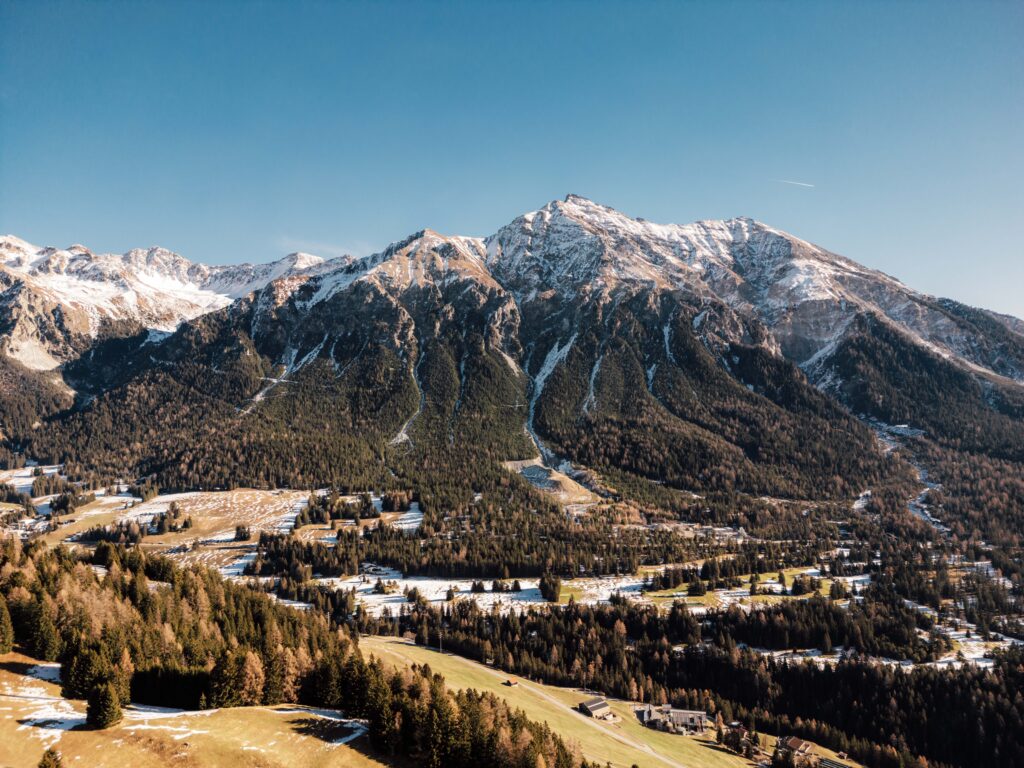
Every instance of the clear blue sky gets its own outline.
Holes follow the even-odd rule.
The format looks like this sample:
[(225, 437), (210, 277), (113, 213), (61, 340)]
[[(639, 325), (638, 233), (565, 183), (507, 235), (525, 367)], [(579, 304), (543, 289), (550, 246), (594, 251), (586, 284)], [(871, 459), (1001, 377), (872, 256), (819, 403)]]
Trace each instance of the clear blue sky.
[(516, 215), (572, 191), (657, 222), (750, 215), (897, 276), (916, 288), (1024, 316), (1024, 2), (760, 3), (395, 3), (60, 2), (0, 0), (0, 231), (45, 244), (119, 251), (156, 243), (209, 263), (272, 259), (292, 250), (367, 253), (424, 226), (456, 234), (487, 235)]

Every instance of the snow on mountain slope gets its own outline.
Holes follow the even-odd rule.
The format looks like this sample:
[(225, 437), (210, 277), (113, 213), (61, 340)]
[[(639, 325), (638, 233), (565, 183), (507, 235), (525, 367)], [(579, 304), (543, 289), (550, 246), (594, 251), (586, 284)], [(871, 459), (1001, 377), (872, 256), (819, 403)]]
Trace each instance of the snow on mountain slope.
[(347, 257), (327, 261), (299, 252), (267, 265), (205, 266), (158, 247), (121, 254), (95, 254), (79, 244), (65, 249), (39, 248), (13, 236), (0, 238), (0, 301), (8, 308), (0, 317), (0, 341), (8, 355), (35, 369), (50, 369), (82, 352), (91, 340), (111, 334), (127, 335), (143, 328), (167, 331), (186, 320), (219, 308), (270, 284), (275, 288), (259, 298), (271, 311), (294, 297), (298, 313), (307, 313), (358, 285), (370, 284), (391, 297), (432, 286), (440, 289), (456, 280), (476, 284), (480, 294), (507, 292), (513, 299), (508, 305), (541, 318), (568, 306), (614, 302), (629, 294), (678, 296), (703, 338), (759, 344), (800, 364), (814, 378), (817, 368), (850, 333), (858, 316), (873, 315), (928, 350), (983, 374), (1024, 382), (1024, 322), (917, 293), (897, 280), (748, 217), (681, 225), (652, 223), (574, 195), (520, 216), (488, 238), (450, 237), (425, 229), (364, 260)]
[(483, 240), (476, 238), (442, 235), (427, 229), (391, 245), (382, 252), (360, 261), (354, 261), (322, 271), (315, 294), (306, 301), (308, 307), (323, 301), (358, 280), (369, 280), (390, 291), (401, 291), (429, 285), (444, 285), (454, 280), (471, 279), (492, 287), (498, 287), (485, 265)]
[(135, 249), (123, 254), (95, 254), (82, 245), (73, 245), (66, 249), (41, 248), (13, 236), (0, 237), (0, 285), (5, 308), (3, 343), (6, 353), (30, 369), (43, 370), (55, 368), (100, 336), (130, 334), (144, 328), (170, 332), (185, 320), (225, 306), (275, 280), (290, 276), (314, 274), (347, 261), (343, 259), (327, 262), (314, 255), (295, 253), (267, 265), (208, 266), (194, 263), (163, 248)]
[[(565, 300), (610, 300), (617, 291), (681, 291), (703, 302), (721, 301), (740, 315), (755, 317), (771, 331), (783, 354), (809, 369), (842, 339), (856, 316), (863, 313), (876, 315), (930, 350), (976, 370), (1024, 382), (1024, 366), (1005, 355), (992, 355), (978, 338), (978, 330), (934, 298), (915, 292), (891, 276), (865, 267), (784, 232), (748, 218), (667, 226), (636, 219), (581, 197), (572, 195), (521, 216), (486, 240), (487, 261), (494, 275), (523, 303), (555, 297)], [(1020, 321), (978, 310), (1019, 336)]]
[[(507, 328), (516, 328), (515, 303), (491, 275), (484, 261), (484, 246), (481, 239), (443, 236), (431, 230), (423, 230), (390, 245), (383, 251), (363, 259), (324, 265), (314, 273), (274, 282), (257, 297), (250, 335), (255, 339), (288, 337), (274, 357), (284, 363), (295, 350), (296, 359), (307, 363), (321, 355), (344, 368), (343, 349), (354, 333), (365, 341), (371, 337), (398, 352), (407, 360), (417, 359), (419, 345), (442, 334), (442, 327), (482, 311), (485, 315), (487, 342), (503, 353), (516, 345), (507, 345)], [(315, 341), (319, 348), (313, 356), (306, 354)], [(382, 334), (374, 337), (372, 329), (376, 327)]]

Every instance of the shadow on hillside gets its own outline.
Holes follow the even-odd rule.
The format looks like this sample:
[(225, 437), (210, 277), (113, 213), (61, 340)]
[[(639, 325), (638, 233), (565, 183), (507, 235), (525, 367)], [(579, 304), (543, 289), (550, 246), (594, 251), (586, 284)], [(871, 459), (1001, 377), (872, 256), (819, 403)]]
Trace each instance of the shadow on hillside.
[(727, 755), (734, 758), (738, 756), (737, 753), (730, 750), (723, 746), (713, 742), (699, 741), (698, 744), (709, 750)]
[(342, 721), (313, 716), (299, 719), (293, 722), (292, 728), (298, 734), (315, 738), (330, 744), (347, 744), (358, 739), (365, 734), (365, 729), (361, 724), (348, 721)]
[(23, 676), (28, 676), (29, 670), (38, 665), (37, 664), (11, 660), (0, 661), (0, 671), (4, 671)]

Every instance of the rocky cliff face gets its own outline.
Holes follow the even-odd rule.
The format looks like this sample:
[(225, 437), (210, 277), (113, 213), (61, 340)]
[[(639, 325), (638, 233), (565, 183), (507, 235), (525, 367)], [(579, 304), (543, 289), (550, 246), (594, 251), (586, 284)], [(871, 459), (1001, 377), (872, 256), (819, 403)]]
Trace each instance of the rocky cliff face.
[(159, 249), (99, 257), (82, 248), (39, 250), (8, 237), (0, 270), (5, 308), (0, 339), (8, 358), (33, 369), (60, 368), (79, 392), (116, 398), (119, 385), (186, 367), (196, 386), (239, 414), (299, 412), (315, 390), (381, 444), (469, 443), (521, 458), (539, 450), (548, 461), (613, 466), (683, 487), (725, 486), (736, 481), (760, 493), (786, 486), (794, 495), (808, 490), (808, 477), (832, 478), (861, 471), (833, 451), (838, 440), (853, 441), (860, 468), (875, 448), (869, 433), (852, 424), (842, 404), (857, 414), (919, 422), (962, 441), (961, 424), (931, 418), (949, 405), (940, 396), (945, 382), (957, 382), (958, 399), (993, 418), (1006, 446), (1014, 444), (1024, 381), (1024, 337), (1019, 320), (917, 293), (895, 279), (748, 218), (665, 226), (633, 218), (582, 198), (571, 196), (519, 217), (488, 238), (445, 236), (425, 229), (366, 259), (323, 260), (298, 254), (266, 266), (206, 267)]
[[(0, 273), (6, 353), (31, 368), (50, 369), (82, 352), (95, 338), (147, 329), (169, 332), (183, 321), (217, 309), (273, 283), (271, 306), (296, 295), (298, 311), (322, 310), (324, 303), (359, 284), (373, 284), (378, 292), (393, 296), (461, 282), (512, 297), (501, 318), (514, 322), (513, 303), (522, 315), (550, 315), (592, 305), (607, 308), (631, 295), (644, 294), (654, 308), (663, 294), (673, 294), (703, 338), (713, 345), (740, 341), (761, 345), (798, 363), (814, 377), (823, 359), (843, 340), (857, 315), (874, 315), (920, 346), (977, 371), (1024, 382), (1024, 358), (1019, 347), (1024, 321), (917, 293), (895, 279), (761, 223), (744, 218), (679, 225), (653, 224), (573, 195), (517, 218), (488, 238), (445, 237), (427, 229), (364, 260), (345, 258), (327, 262), (309, 254), (292, 254), (272, 264), (207, 267), (160, 248), (136, 249), (122, 255), (95, 254), (78, 244), (67, 249), (39, 248), (12, 237), (0, 238)], [(498, 333), (503, 351), (515, 351), (515, 335)]]

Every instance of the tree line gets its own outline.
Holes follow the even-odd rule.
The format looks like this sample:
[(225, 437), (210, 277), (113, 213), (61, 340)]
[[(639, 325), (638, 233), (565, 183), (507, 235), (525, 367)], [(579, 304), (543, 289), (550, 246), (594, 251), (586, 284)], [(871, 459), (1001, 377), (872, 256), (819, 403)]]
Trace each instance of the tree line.
[[(249, 588), (227, 582), (211, 569), (179, 568), (166, 559), (149, 556), (138, 549), (102, 543), (85, 559), (65, 549), (7, 539), (0, 544), (0, 643), (7, 648), (13, 643), (38, 659), (62, 662), (64, 695), (87, 698), (94, 725), (102, 727), (125, 701), (186, 708), (266, 704), (290, 702), (344, 710), (347, 716), (368, 719), (370, 741), (378, 751), (430, 766), (470, 766), (486, 759), (503, 766), (576, 768), (586, 763), (545, 725), (533, 722), (492, 695), (472, 691), (450, 692), (441, 677), (427, 668), (389, 671), (378, 660), (365, 660), (348, 630), (319, 613), (292, 610)], [(10, 616), (10, 632), (6, 631), (5, 610)], [(106, 572), (99, 576), (91, 566), (101, 566)]]

